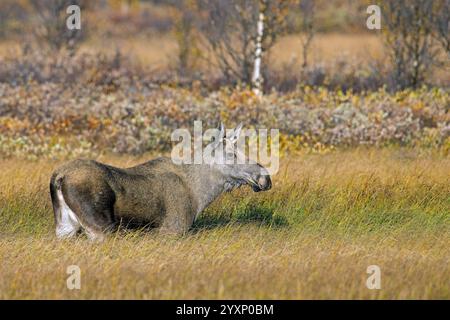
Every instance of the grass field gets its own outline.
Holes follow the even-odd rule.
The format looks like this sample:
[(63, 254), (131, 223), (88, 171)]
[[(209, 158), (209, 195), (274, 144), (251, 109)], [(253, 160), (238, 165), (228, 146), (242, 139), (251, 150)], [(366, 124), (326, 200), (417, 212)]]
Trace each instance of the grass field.
[[(177, 53), (178, 49), (176, 39), (170, 33), (165, 35), (149, 37), (140, 36), (115, 39), (103, 38), (91, 39), (81, 46), (82, 52), (114, 54), (118, 48), (122, 53), (133, 61), (157, 69), (163, 69), (176, 66)], [(375, 35), (367, 34), (344, 34), (330, 33), (328, 34), (318, 34), (313, 42), (309, 59), (314, 63), (328, 63), (340, 58), (350, 58), (362, 62), (367, 62), (371, 59), (382, 59), (383, 47), (381, 39)], [(283, 64), (293, 64), (300, 68), (302, 53), (301, 37), (297, 35), (282, 36), (270, 53), (270, 63), (280, 68)], [(11, 40), (7, 41), (2, 40), (0, 44), (0, 56), (17, 53), (24, 42)], [(195, 66), (210, 71), (210, 66), (203, 60), (199, 60)], [(197, 44), (203, 49), (202, 43)]]
[[(326, 33), (324, 34), (317, 34), (312, 43), (308, 58), (310, 66), (332, 66), (345, 61), (360, 67), (366, 67), (372, 64), (385, 65), (385, 51), (382, 40), (379, 36), (372, 34), (350, 34)], [(80, 51), (84, 53), (114, 55), (118, 50), (133, 62), (149, 67), (154, 71), (174, 70), (177, 65), (178, 44), (172, 35), (166, 34), (161, 36), (145, 37), (131, 37), (120, 39), (114, 39), (102, 38), (90, 40), (82, 44)], [(300, 35), (288, 35), (280, 38), (268, 54), (268, 61), (275, 72), (282, 72), (281, 70), (300, 70), (303, 54)], [(0, 56), (16, 56), (20, 54), (22, 42), (17, 40), (2, 40), (0, 44)], [(204, 59), (194, 56), (192, 61), (195, 70), (207, 73), (215, 72), (215, 68)], [(433, 68), (433, 78), (448, 84), (448, 71), (444, 68)], [(200, 44), (196, 44), (204, 50), (205, 48)]]
[[(53, 230), (53, 219), (48, 189), (48, 182), (51, 172), (60, 162), (44, 161), (30, 162), (14, 159), (0, 160), (0, 298), (30, 299), (81, 298), (97, 299), (142, 298), (146, 299), (243, 298), (327, 299), (331, 298), (408, 299), (450, 299), (450, 159), (435, 152), (422, 153), (408, 149), (357, 149), (348, 151), (337, 151), (323, 155), (303, 154), (282, 159), (280, 172), (273, 177), (274, 187), (268, 192), (256, 194), (247, 189), (238, 190), (219, 199), (201, 216), (189, 234), (181, 238), (162, 237), (150, 231), (119, 231), (100, 244), (93, 244), (83, 237), (74, 240), (56, 241)], [(66, 267), (77, 264), (81, 270), (81, 290), (68, 290), (66, 286)], [(368, 265), (378, 265), (381, 269), (381, 290), (369, 290), (366, 286)], [(128, 166), (145, 159), (106, 156), (98, 159), (116, 165)]]

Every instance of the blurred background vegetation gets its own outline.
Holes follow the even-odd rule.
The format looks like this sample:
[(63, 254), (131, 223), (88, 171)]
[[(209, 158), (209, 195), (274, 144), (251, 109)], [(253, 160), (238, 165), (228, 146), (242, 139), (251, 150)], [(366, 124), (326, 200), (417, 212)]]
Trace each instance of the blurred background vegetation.
[[(321, 85), (357, 90), (376, 89), (384, 85), (393, 90), (415, 87), (425, 84), (449, 87), (450, 82), (449, 69), (449, 32), (448, 27), (450, 4), (449, 0), (413, 1), (378, 0), (382, 10), (382, 30), (369, 30), (365, 25), (369, 15), (365, 10), (372, 1), (326, 0), (184, 0), (101, 0), (97, 1), (75, 0), (3, 0), (0, 5), (0, 44), (2, 52), (18, 50), (25, 44), (35, 50), (67, 50), (110, 54), (121, 53), (133, 61), (149, 67), (167, 81), (181, 82), (188, 86), (194, 80), (203, 80), (204, 84), (213, 85), (234, 84), (249, 85), (254, 57), (254, 44), (258, 14), (262, 2), (267, 3), (264, 39), (264, 58), (265, 90), (291, 91), (300, 84)], [(82, 9), (82, 29), (71, 31), (65, 29), (66, 9), (69, 4), (78, 4)]]
[[(252, 126), (267, 126), (280, 128), (287, 144), (318, 149), (365, 144), (381, 145), (392, 144), (450, 147), (449, 92), (450, 83), (449, 22), (450, 0), (410, 1), (378, 0), (382, 13), (381, 30), (370, 30), (366, 27), (368, 0), (152, 0), (69, 0), (1, 0), (0, 8), (0, 153), (7, 156), (25, 150), (30, 154), (47, 154), (69, 143), (71, 150), (97, 149), (139, 153), (157, 149), (168, 150), (170, 133), (174, 128), (191, 126), (194, 119), (201, 119), (213, 127), (221, 118), (231, 122), (243, 121)], [(251, 91), (259, 13), (264, 13), (262, 69), (264, 97), (258, 99)], [(81, 6), (81, 30), (66, 30), (67, 8), (71, 3)]]

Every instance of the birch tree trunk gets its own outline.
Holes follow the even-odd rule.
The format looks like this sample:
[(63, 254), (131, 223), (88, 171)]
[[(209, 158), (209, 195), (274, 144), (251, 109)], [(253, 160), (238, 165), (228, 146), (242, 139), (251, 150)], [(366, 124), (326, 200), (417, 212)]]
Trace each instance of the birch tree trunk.
[(255, 51), (255, 56), (253, 73), (252, 80), (253, 90), (256, 95), (262, 96), (262, 86), (263, 80), (261, 72), (261, 68), (263, 48), (262, 45), (264, 33), (264, 24), (266, 5), (266, 0), (260, 0), (260, 9), (259, 16), (257, 24), (257, 33)]

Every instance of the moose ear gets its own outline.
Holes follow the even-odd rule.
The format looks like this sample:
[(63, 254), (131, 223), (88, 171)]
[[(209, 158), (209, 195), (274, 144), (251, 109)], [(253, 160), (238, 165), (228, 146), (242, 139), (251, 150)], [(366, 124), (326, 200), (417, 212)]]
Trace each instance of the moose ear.
[(225, 127), (222, 121), (220, 124), (220, 130), (219, 135), (217, 141), (222, 141), (225, 137)]
[(243, 123), (241, 123), (234, 129), (233, 129), (230, 135), (229, 139), (232, 143), (236, 143), (238, 140), (241, 133), (242, 127), (243, 127)]
[(214, 138), (213, 149), (215, 149), (220, 146), (223, 142), (225, 137), (225, 127), (223, 123), (224, 122), (221, 122), (219, 128), (216, 130), (220, 130), (219, 131), (218, 135)]
[(238, 139), (241, 133), (241, 131), (243, 127), (243, 123), (242, 122), (234, 129), (234, 133), (237, 139)]

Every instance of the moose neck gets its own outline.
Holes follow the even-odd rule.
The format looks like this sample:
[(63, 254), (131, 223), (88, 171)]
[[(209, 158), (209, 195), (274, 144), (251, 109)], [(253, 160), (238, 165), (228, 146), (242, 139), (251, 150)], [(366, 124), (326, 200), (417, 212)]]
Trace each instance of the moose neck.
[(216, 168), (213, 166), (203, 164), (201, 165), (189, 165), (188, 176), (191, 184), (193, 196), (195, 197), (197, 204), (197, 208), (196, 212), (197, 216), (201, 212), (222, 193), (227, 190), (227, 186), (229, 183), (229, 178), (223, 174)]

